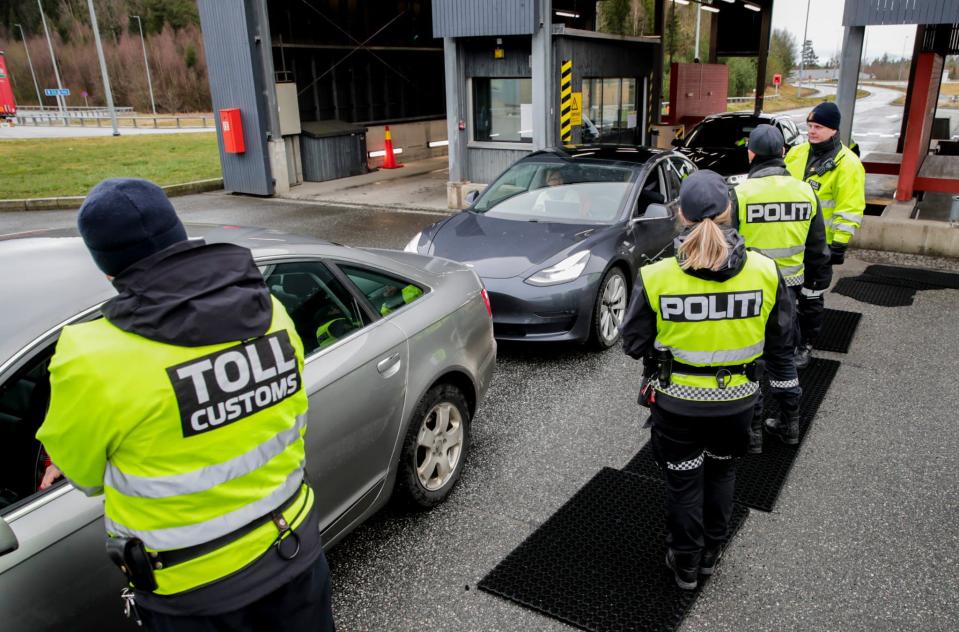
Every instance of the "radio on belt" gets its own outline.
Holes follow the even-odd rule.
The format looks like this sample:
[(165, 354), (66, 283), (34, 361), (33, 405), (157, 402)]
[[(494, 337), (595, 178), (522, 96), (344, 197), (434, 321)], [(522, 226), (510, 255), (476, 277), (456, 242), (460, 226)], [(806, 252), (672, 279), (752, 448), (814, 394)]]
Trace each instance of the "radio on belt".
[(226, 153), (240, 154), (245, 153), (245, 145), (241, 114), (240, 108), (229, 108), (219, 110), (224, 149)]

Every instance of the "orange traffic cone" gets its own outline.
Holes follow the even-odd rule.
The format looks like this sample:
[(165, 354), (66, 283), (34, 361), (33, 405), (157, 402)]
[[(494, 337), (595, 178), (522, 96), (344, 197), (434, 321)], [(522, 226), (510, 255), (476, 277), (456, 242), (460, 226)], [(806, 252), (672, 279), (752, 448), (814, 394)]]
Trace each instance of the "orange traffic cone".
[(403, 167), (403, 165), (396, 163), (392, 141), (391, 133), (388, 125), (385, 126), (384, 145), (385, 153), (384, 162), (381, 168), (388, 169), (394, 169)]

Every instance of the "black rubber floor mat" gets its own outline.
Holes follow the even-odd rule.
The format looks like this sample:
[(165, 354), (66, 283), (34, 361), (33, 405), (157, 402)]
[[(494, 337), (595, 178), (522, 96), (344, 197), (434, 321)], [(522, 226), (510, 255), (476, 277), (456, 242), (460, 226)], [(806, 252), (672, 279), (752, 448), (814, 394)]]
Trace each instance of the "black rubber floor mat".
[(934, 289), (959, 289), (959, 274), (927, 269), (882, 265), (870, 265), (865, 271), (865, 275), (883, 278), (896, 279), (910, 283), (912, 287), (919, 290)]
[(826, 309), (824, 313), (824, 319), (819, 337), (814, 346), (817, 350), (847, 353), (862, 316), (862, 313), (830, 309)]
[[(542, 525), (480, 581), (479, 588), (584, 630), (595, 631), (671, 631), (679, 626), (699, 592), (679, 590), (665, 563), (665, 486), (662, 481), (605, 467)], [(735, 504), (730, 529), (730, 540), (748, 514), (748, 508)]]
[(863, 277), (846, 277), (839, 280), (834, 287), (833, 291), (859, 301), (875, 305), (892, 307), (912, 305), (916, 290), (911, 287), (905, 287), (894, 285), (889, 285), (878, 281), (879, 277)]
[[(763, 453), (758, 455), (748, 455), (739, 461), (734, 499), (739, 503), (764, 511), (772, 511), (798, 452), (798, 447), (785, 445), (775, 438), (765, 433)], [(803, 389), (800, 412), (801, 418), (800, 432), (802, 442), (841, 364), (837, 361), (814, 357), (807, 368), (800, 372), (800, 382)], [(651, 442), (647, 443), (623, 469), (634, 473), (661, 478), (662, 472), (655, 458)], [(766, 393), (766, 417), (778, 416), (778, 406), (775, 400)]]

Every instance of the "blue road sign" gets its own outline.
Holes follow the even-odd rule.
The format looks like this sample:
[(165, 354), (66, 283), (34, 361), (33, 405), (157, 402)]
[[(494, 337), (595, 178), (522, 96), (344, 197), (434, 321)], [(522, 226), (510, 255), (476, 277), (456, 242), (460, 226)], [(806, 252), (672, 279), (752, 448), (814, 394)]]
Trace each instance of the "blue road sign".
[(70, 96), (70, 90), (66, 88), (62, 89), (46, 88), (44, 92), (46, 96)]

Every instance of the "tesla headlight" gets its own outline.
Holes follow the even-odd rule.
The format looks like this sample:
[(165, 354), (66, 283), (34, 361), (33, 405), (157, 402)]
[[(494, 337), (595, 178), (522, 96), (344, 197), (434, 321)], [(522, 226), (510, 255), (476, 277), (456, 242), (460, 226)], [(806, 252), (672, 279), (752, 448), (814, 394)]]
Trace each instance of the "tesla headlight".
[(582, 251), (568, 257), (555, 265), (544, 269), (527, 278), (526, 282), (533, 285), (541, 286), (545, 286), (563, 283), (572, 281), (578, 278), (584, 270), (588, 262), (590, 255), (589, 251)]
[(418, 232), (406, 245), (404, 248), (405, 252), (415, 253), (419, 253), (418, 246), (419, 242), (422, 236), (422, 232)]
[(744, 182), (748, 179), (748, 174), (736, 174), (725, 177), (725, 179), (728, 185), (733, 186), (740, 184)]

